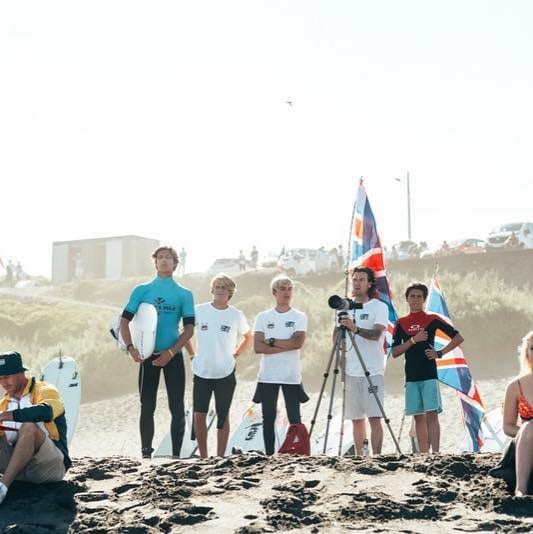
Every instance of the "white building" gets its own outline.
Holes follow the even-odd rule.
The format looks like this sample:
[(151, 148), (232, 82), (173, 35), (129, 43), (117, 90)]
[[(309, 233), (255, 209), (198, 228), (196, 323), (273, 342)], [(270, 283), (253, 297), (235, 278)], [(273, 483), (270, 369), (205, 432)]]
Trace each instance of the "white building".
[(131, 235), (123, 236), (67, 241), (57, 241), (53, 243), (52, 266), (52, 283), (58, 285), (78, 279), (117, 279), (136, 276), (149, 276), (155, 273), (151, 254), (159, 245), (159, 241), (152, 239)]

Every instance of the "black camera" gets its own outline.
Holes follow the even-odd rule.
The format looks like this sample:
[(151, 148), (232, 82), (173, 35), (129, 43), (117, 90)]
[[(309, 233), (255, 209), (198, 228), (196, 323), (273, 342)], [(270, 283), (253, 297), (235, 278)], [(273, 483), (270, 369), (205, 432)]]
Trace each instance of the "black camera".
[(337, 295), (331, 295), (328, 300), (328, 305), (333, 309), (340, 311), (355, 309), (363, 309), (363, 303), (357, 303), (351, 299), (347, 298), (343, 298)]

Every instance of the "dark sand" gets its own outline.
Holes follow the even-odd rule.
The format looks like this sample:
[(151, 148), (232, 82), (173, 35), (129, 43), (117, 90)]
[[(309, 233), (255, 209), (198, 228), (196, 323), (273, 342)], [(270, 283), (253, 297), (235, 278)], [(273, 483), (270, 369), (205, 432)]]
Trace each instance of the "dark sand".
[(40, 485), (14, 484), (0, 510), (0, 529), (4, 532), (48, 533), (53, 532), (116, 532), (127, 533), (186, 532), (230, 532), (247, 533), (280, 531), (327, 532), (369, 531), (374, 532), (533, 532), (533, 497), (518, 499), (511, 496), (504, 482), (487, 476), (487, 470), (497, 462), (497, 455), (482, 454), (419, 456), (384, 455), (372, 458), (301, 457), (279, 456), (268, 458), (259, 454), (251, 453), (220, 459), (207, 459), (144, 461), (119, 456), (99, 459), (79, 458), (63, 483)]

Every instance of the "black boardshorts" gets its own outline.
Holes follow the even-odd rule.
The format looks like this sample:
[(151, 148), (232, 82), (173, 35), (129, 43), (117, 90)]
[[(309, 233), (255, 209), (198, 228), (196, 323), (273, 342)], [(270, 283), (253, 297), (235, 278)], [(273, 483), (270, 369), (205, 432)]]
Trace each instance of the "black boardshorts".
[(217, 429), (223, 428), (225, 422), (229, 412), (236, 384), (235, 372), (234, 371), (229, 375), (219, 379), (207, 379), (194, 375), (193, 388), (193, 411), (197, 413), (208, 413), (211, 396), (214, 393), (217, 418)]

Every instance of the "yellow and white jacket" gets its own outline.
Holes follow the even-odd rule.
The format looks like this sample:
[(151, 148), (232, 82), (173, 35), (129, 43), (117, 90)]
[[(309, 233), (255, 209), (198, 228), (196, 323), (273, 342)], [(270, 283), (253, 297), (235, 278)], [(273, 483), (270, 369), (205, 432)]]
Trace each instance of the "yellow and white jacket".
[[(67, 428), (64, 405), (57, 388), (51, 384), (30, 377), (20, 399), (14, 398), (7, 394), (0, 400), (0, 411), (12, 411), (14, 423), (6, 426), (20, 427), (23, 422), (32, 422), (40, 425), (50, 438), (63, 454), (66, 468), (70, 467), (71, 461), (68, 454), (67, 436)], [(12, 442), (16, 440), (16, 432), (5, 432), (0, 429), (0, 437), (5, 434), (8, 441)]]

